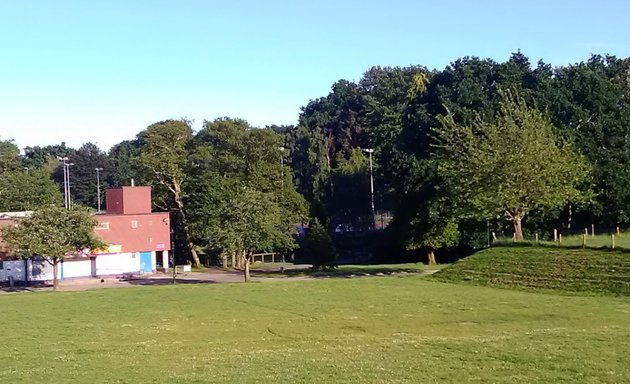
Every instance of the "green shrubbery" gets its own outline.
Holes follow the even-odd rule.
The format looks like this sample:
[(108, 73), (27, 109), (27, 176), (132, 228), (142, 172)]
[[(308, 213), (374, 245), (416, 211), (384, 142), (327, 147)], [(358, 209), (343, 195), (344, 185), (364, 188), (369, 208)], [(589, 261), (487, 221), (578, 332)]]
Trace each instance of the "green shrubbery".
[(307, 263), (312, 264), (314, 269), (334, 268), (336, 266), (337, 252), (332, 240), (326, 229), (318, 220), (314, 220), (309, 229), (303, 249), (304, 261)]

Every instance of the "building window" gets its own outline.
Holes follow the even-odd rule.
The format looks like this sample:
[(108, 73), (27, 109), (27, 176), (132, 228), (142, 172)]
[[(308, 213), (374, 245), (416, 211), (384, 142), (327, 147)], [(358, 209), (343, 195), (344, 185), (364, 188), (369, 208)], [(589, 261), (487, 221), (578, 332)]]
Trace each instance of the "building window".
[(96, 226), (95, 230), (109, 230), (109, 222), (101, 222)]
[(131, 228), (138, 228), (138, 221), (136, 220), (131, 220)]

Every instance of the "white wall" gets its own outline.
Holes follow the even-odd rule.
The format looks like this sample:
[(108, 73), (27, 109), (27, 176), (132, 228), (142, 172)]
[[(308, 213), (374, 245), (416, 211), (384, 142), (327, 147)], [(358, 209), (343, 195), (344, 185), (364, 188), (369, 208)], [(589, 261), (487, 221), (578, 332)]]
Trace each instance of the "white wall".
[(106, 275), (118, 275), (126, 273), (139, 273), (140, 269), (140, 256), (133, 253), (123, 253), (119, 254), (98, 255), (96, 258), (96, 272), (97, 276)]
[(91, 267), (91, 260), (88, 258), (79, 260), (65, 261), (63, 263), (63, 278), (84, 277), (90, 277), (92, 272)]
[[(16, 282), (23, 282), (26, 276), (25, 273), (28, 272), (28, 281), (53, 281), (53, 266), (45, 260), (41, 259), (27, 260), (26, 269), (24, 260), (3, 261), (3, 269), (0, 269), (0, 283), (6, 283), (11, 275)], [(140, 269), (140, 253), (122, 253), (120, 254), (97, 255), (95, 259), (97, 276), (115, 275), (120, 275), (128, 273), (139, 273)], [(63, 266), (59, 263), (58, 274), (58, 279), (62, 278), (91, 277), (92, 271), (91, 259), (84, 259), (68, 261), (63, 262)], [(152, 257), (151, 266), (154, 271), (156, 268), (156, 253), (152, 251)]]
[(5, 282), (9, 280), (9, 276), (13, 277), (14, 281), (23, 281), (25, 278), (25, 264), (23, 260), (13, 260), (9, 261), (3, 261), (3, 269), (0, 270), (0, 282)]
[[(53, 266), (47, 261), (43, 259), (32, 259), (28, 261), (28, 281), (53, 281)], [(58, 270), (58, 278), (62, 277), (61, 276), (61, 272), (62, 271)]]

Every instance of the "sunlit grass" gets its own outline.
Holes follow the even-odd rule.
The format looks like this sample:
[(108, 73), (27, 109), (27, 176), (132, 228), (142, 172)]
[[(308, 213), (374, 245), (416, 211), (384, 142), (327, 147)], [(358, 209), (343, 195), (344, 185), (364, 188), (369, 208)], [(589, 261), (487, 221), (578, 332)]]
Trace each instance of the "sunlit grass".
[(466, 382), (521, 383), (622, 383), (630, 381), (630, 303), (627, 298), (563, 296), (442, 283), (415, 276), (353, 279), (318, 279), (306, 281), (279, 281), (272, 283), (161, 286), (60, 293), (27, 293), (0, 295), (2, 318), (0, 383), (407, 383), (461, 383)]

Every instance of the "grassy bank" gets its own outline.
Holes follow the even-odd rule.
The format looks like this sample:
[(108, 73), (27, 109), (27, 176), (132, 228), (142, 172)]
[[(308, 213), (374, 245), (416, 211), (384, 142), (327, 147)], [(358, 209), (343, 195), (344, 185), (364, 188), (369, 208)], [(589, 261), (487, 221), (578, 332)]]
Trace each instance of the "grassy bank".
[(434, 275), (435, 279), (447, 282), (461, 282), (506, 288), (557, 290), (567, 292), (578, 292), (607, 295), (630, 296), (630, 253), (618, 250), (575, 249), (555, 247), (517, 246), (504, 246), (487, 249), (460, 261)]

